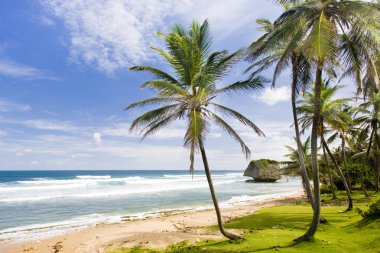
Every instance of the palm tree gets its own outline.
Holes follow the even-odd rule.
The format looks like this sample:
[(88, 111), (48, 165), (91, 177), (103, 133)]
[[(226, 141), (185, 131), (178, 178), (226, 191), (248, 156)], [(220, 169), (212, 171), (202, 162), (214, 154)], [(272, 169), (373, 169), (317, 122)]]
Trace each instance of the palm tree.
[(193, 23), (188, 31), (176, 24), (168, 35), (158, 34), (165, 40), (167, 51), (157, 48), (152, 48), (157, 52), (167, 61), (173, 70), (174, 76), (156, 68), (148, 66), (135, 66), (130, 70), (141, 71), (146, 71), (152, 74), (156, 78), (141, 85), (151, 88), (156, 92), (153, 97), (129, 105), (127, 109), (148, 105), (155, 105), (159, 107), (143, 114), (134, 120), (129, 129), (142, 128), (141, 132), (143, 139), (178, 119), (186, 119), (186, 132), (184, 139), (184, 146), (190, 150), (190, 170), (193, 174), (194, 166), (194, 157), (197, 150), (200, 150), (206, 175), (217, 217), (219, 230), (226, 237), (233, 240), (240, 240), (241, 237), (228, 232), (223, 228), (221, 215), (210, 172), (204, 145), (211, 121), (224, 130), (238, 142), (247, 158), (250, 154), (250, 150), (235, 130), (220, 116), (216, 112), (235, 119), (252, 129), (257, 135), (264, 136), (263, 132), (252, 122), (243, 115), (223, 105), (214, 102), (216, 97), (223, 94), (242, 91), (250, 91), (262, 88), (265, 79), (259, 76), (246, 81), (235, 82), (219, 89), (216, 84), (231, 68), (240, 58), (241, 50), (229, 55), (226, 51), (210, 52), (212, 42), (207, 20), (203, 24)]
[[(347, 142), (352, 154), (352, 157), (351, 155), (352, 160), (357, 160), (361, 163), (360, 178), (361, 189), (366, 197), (370, 197), (366, 189), (364, 182), (364, 171), (366, 164), (366, 155), (368, 160), (369, 152), (367, 156), (367, 148), (368, 133), (357, 127), (358, 123), (360, 122), (358, 118), (354, 118), (354, 123), (355, 127), (351, 128), (350, 131), (350, 138), (347, 139)], [(360, 109), (358, 108), (353, 108), (354, 111)]]
[(372, 92), (369, 96), (369, 100), (365, 102), (360, 104), (360, 107), (356, 108), (359, 115), (356, 120), (362, 130), (362, 135), (369, 136), (368, 144), (365, 161), (368, 161), (369, 155), (372, 147), (373, 152), (373, 156), (375, 161), (375, 169), (374, 167), (375, 175), (375, 179), (374, 184), (377, 191), (379, 190), (379, 160), (378, 149), (380, 144), (379, 135), (378, 131), (380, 127), (380, 92)]
[(343, 112), (344, 112), (346, 116), (346, 120), (344, 123), (346, 124), (342, 124), (336, 125), (334, 126), (338, 133), (339, 133), (339, 137), (341, 138), (341, 149), (343, 162), (349, 188), (352, 190), (352, 180), (347, 166), (346, 147), (346, 143), (348, 140), (348, 135), (350, 131), (354, 126), (354, 123), (352, 118), (353, 108), (347, 105), (343, 105)]
[(330, 189), (330, 190), (332, 194), (332, 200), (337, 199), (337, 198), (334, 187), (333, 182), (332, 176), (331, 173), (329, 164), (329, 160), (326, 153), (326, 149), (322, 142), (321, 145), (323, 151), (323, 155), (326, 167), (328, 174)]
[[(307, 85), (311, 80), (311, 65), (299, 48), (293, 48), (292, 54), (284, 54), (290, 45), (285, 42), (279, 45), (269, 45), (265, 44), (266, 40), (271, 37), (271, 33), (275, 31), (275, 26), (268, 19), (261, 18), (256, 21), (259, 26), (259, 30), (264, 32), (263, 35), (249, 46), (247, 52), (247, 58), (252, 64), (245, 71), (248, 72), (254, 69), (256, 70), (251, 73), (251, 77), (255, 77), (260, 72), (275, 64), (275, 69), (272, 80), (272, 87), (274, 87), (278, 76), (284, 69), (283, 65), (286, 65), (288, 60), (291, 64), (292, 77), (291, 92), (291, 99), (295, 134), (295, 138), (297, 145), (297, 151), (299, 155), (299, 161), (301, 170), (301, 174), (307, 196), (310, 201), (312, 207), (314, 210), (314, 203), (313, 196), (308, 174), (303, 147), (301, 140), (297, 113), (296, 110), (296, 99), (300, 90), (304, 90)], [(302, 0), (294, 0), (287, 3), (281, 3), (286, 11), (288, 10), (293, 6), (302, 2)]]
[[(320, 100), (321, 101), (320, 106), (321, 107), (320, 114), (320, 119), (318, 127), (318, 135), (322, 142), (322, 146), (329, 155), (335, 167), (337, 172), (344, 184), (346, 191), (349, 204), (347, 210), (351, 210), (353, 206), (350, 189), (344, 176), (335, 159), (332, 155), (325, 139), (325, 135), (329, 131), (328, 127), (332, 130), (338, 130), (342, 137), (344, 129), (346, 129), (348, 124), (352, 121), (349, 115), (343, 110), (343, 106), (350, 100), (345, 98), (339, 99), (333, 99), (337, 92), (342, 86), (337, 85), (330, 87), (328, 86), (328, 82), (322, 84)], [(306, 92), (301, 100), (298, 101), (299, 104), (298, 111), (301, 115), (300, 120), (302, 126), (304, 130), (310, 127), (313, 121), (314, 113), (315, 93), (315, 89), (311, 89), (311, 92)], [(342, 138), (342, 146), (345, 146), (344, 142), (345, 138)], [(337, 135), (333, 135), (334, 138)]]
[[(348, 70), (345, 75), (354, 76), (357, 82), (361, 82), (361, 72), (369, 64), (373, 65), (371, 60), (380, 44), (378, 23), (380, 19), (379, 4), (365, 1), (337, 0), (318, 0), (310, 1), (306, 0), (284, 12), (274, 23), (274, 28), (256, 47), (255, 51), (271, 49), (287, 44), (286, 49), (281, 54), (280, 60), (276, 67), (277, 71), (284, 69), (289, 65), (289, 56), (293, 54), (295, 49), (304, 54), (306, 59), (315, 65), (315, 97), (313, 109), (313, 114), (311, 138), (311, 153), (314, 193), (314, 210), (312, 222), (307, 232), (295, 240), (300, 241), (312, 237), (315, 233), (318, 227), (320, 212), (320, 197), (318, 155), (318, 129), (320, 118), (321, 93), (323, 73), (333, 69), (339, 63)], [(277, 2), (288, 3), (299, 2), (292, 0), (280, 0)]]

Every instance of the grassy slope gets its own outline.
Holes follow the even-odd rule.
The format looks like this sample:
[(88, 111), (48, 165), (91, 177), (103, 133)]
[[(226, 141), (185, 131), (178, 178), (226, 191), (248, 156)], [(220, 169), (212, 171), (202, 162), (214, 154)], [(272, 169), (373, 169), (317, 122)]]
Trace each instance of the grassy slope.
[[(227, 240), (201, 242), (191, 245), (184, 242), (177, 245), (169, 246), (164, 252), (272, 252), (276, 251), (287, 252), (316, 252), (320, 253), (347, 252), (380, 252), (380, 220), (375, 220), (364, 224), (361, 217), (356, 211), (344, 212), (345, 208), (345, 203), (339, 203), (339, 201), (331, 201), (329, 195), (324, 195), (323, 200), (322, 215), (328, 220), (328, 224), (321, 224), (317, 233), (313, 240), (296, 244), (293, 243), (293, 239), (303, 234), (306, 230), (311, 219), (312, 212), (309, 205), (305, 203), (289, 206), (281, 206), (263, 209), (251, 215), (235, 219), (226, 224), (226, 228), (237, 229), (245, 230), (244, 238), (246, 239), (241, 243), (233, 243)], [(379, 198), (380, 194), (373, 195), (370, 201), (363, 198), (361, 194), (354, 194), (355, 206), (363, 210), (367, 209), (370, 203)], [(134, 249), (122, 249), (114, 251), (111, 253), (148, 252), (163, 252), (160, 251), (136, 248)], [(344, 192), (339, 192), (339, 198), (344, 200)]]

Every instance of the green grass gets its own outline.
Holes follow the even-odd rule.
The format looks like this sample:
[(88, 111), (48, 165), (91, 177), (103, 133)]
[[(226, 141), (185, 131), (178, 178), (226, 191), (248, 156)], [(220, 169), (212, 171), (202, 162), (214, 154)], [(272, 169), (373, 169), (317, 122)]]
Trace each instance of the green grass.
[[(316, 252), (321, 253), (348, 252), (353, 253), (357, 252), (364, 253), (380, 252), (380, 220), (376, 219), (368, 222), (363, 222), (361, 217), (356, 210), (345, 212), (346, 206), (344, 202), (339, 201), (331, 201), (330, 195), (324, 195), (323, 198), (322, 216), (328, 220), (328, 224), (320, 224), (318, 231), (312, 240), (294, 244), (293, 240), (304, 233), (308, 227), (312, 214), (310, 206), (306, 203), (301, 203), (289, 206), (281, 206), (263, 209), (251, 215), (235, 219), (226, 224), (226, 228), (244, 230), (244, 240), (240, 243), (232, 242), (228, 240), (210, 240), (192, 244), (185, 242), (176, 245), (172, 245), (163, 251), (158, 250), (138, 248), (130, 249), (121, 249), (111, 252), (115, 253), (168, 252), (166, 253), (208, 252), (273, 252), (277, 251), (286, 252)], [(380, 197), (380, 194), (373, 194), (371, 199), (366, 199), (359, 193), (354, 193), (355, 207), (365, 211), (371, 203)], [(338, 192), (338, 199), (344, 199), (344, 192)], [(213, 227), (209, 229), (217, 229)]]

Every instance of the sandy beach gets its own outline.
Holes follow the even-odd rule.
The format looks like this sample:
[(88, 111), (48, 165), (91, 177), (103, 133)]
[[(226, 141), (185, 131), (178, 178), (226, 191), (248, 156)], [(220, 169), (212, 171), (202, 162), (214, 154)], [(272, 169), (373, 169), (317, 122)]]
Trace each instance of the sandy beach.
[[(185, 240), (193, 241), (212, 238), (213, 239), (222, 238), (218, 232), (205, 229), (202, 227), (216, 224), (216, 219), (214, 209), (206, 209), (208, 210), (196, 211), (166, 213), (159, 217), (136, 220), (124, 221), (120, 223), (112, 224), (101, 224), (78, 231), (37, 241), (10, 244), (0, 247), (0, 253), (11, 253), (30, 252), (49, 253), (53, 252), (68, 253), (96, 253), (94, 252), (103, 253), (115, 248), (141, 246), (153, 248), (164, 248), (169, 245), (175, 243)], [(287, 197), (273, 198), (261, 201), (254, 201), (237, 203), (230, 207), (221, 209), (224, 221), (237, 217), (251, 214), (262, 208), (293, 203), (299, 200), (304, 196), (301, 192)], [(234, 231), (237, 233), (242, 233), (245, 231)]]

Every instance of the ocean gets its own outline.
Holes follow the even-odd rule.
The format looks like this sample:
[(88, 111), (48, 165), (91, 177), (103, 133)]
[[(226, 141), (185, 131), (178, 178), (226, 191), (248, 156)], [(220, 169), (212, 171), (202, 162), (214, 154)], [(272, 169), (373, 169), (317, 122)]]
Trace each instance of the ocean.
[[(200, 171), (196, 171), (193, 177), (186, 171), (160, 170), (112, 171), (108, 170), (100, 171), (87, 171), (0, 171), (0, 241), (7, 242), (37, 240), (90, 226), (104, 222), (108, 223), (119, 222), (124, 218), (135, 219), (160, 215), (161, 212), (177, 210), (198, 210), (213, 207), (205, 175)], [(274, 183), (246, 183), (247, 177), (243, 177), (243, 171), (234, 171), (212, 171), (215, 188), (221, 207), (226, 207), (234, 203), (256, 200), (261, 200), (273, 197), (285, 196), (303, 191), (299, 177), (284, 178)]]

